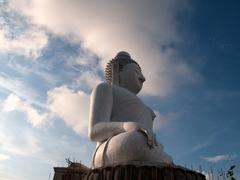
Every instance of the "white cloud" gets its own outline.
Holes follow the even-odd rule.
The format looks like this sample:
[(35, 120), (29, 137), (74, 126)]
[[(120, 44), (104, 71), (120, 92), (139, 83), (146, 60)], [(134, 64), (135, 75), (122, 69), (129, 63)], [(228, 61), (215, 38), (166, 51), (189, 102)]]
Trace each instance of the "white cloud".
[(223, 155), (218, 155), (210, 157), (203, 157), (201, 158), (209, 162), (216, 163), (220, 161), (228, 160), (232, 160), (238, 157), (237, 156), (236, 154), (231, 155), (229, 154), (225, 154)]
[(11, 94), (4, 100), (3, 105), (3, 111), (8, 112), (15, 111), (13, 110), (19, 111), (25, 113), (27, 117), (27, 121), (34, 127), (41, 127), (47, 120), (49, 115), (46, 113), (41, 113), (36, 110), (33, 106), (26, 101), (21, 100), (19, 97), (13, 94)]
[[(149, 1), (114, 1), (109, 0), (101, 1), (94, 1), (54, 0), (50, 1), (46, 0), (11, 0), (10, 7), (20, 13), (28, 17), (33, 24), (44, 27), (55, 34), (71, 37), (72, 40), (80, 42), (83, 47), (98, 55), (102, 60), (102, 66), (120, 50), (128, 50), (132, 55), (140, 64), (147, 79), (143, 90), (144, 94), (165, 96), (169, 94), (174, 88), (182, 83), (194, 82), (200, 77), (192, 68), (182, 61), (175, 49), (169, 45), (180, 41), (181, 39), (178, 32), (176, 19), (178, 12), (188, 9), (187, 1), (175, 0), (168, 1), (164, 0), (159, 1), (155, 0)], [(169, 47), (164, 50), (161, 49), (161, 46)]]
[(48, 38), (45, 32), (36, 28), (30, 28), (28, 29), (20, 35), (12, 39), (11, 39), (6, 36), (7, 32), (5, 32), (2, 30), (0, 30), (0, 51), (5, 52), (10, 52), (25, 56), (32, 59), (35, 59), (41, 56), (41, 50), (46, 46), (48, 42)]
[(9, 112), (17, 109), (20, 107), (22, 102), (21, 102), (20, 98), (15, 95), (11, 94), (12, 95), (9, 95), (5, 101), (3, 103), (3, 111)]
[(176, 118), (176, 114), (174, 113), (169, 113), (165, 115), (163, 115), (159, 112), (155, 110), (154, 112), (156, 116), (153, 122), (153, 127), (154, 131), (156, 131), (164, 127), (170, 123), (171, 121), (172, 120)]
[(63, 119), (66, 124), (70, 127), (76, 132), (82, 135), (87, 135), (88, 120), (89, 106), (89, 95), (83, 92), (84, 91), (79, 91), (75, 92), (75, 91), (65, 86), (61, 86), (54, 89), (50, 91), (48, 91), (48, 104), (51, 111), (57, 116)]
[(11, 159), (9, 158), (11, 157), (5, 154), (0, 154), (0, 161)]

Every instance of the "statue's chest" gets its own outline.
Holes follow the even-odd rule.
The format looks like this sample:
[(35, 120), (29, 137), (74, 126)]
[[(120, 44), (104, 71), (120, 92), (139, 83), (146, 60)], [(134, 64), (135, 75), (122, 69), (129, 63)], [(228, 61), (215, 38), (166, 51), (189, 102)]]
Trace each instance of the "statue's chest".
[(150, 128), (152, 127), (152, 122), (155, 116), (152, 110), (148, 107), (134, 94), (122, 88), (116, 88), (114, 89), (113, 90), (113, 104), (112, 115), (111, 120), (113, 121), (128, 122), (126, 121), (140, 122)]

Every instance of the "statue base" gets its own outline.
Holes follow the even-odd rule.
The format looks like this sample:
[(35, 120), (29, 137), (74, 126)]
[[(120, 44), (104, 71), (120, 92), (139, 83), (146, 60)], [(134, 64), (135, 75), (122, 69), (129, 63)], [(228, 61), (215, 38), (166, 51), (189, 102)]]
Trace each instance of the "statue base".
[(93, 169), (86, 168), (86, 166), (76, 167), (54, 168), (55, 172), (54, 179), (52, 180), (206, 180), (205, 176), (198, 172), (194, 171), (178, 166), (159, 166), (153, 165), (155, 166), (143, 165), (115, 165), (117, 166), (104, 167)]

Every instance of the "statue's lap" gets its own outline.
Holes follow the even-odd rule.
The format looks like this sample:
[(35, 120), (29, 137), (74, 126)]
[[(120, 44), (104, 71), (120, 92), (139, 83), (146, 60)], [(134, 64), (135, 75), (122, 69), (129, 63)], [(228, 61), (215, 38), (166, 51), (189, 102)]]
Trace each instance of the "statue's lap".
[[(155, 146), (154, 148), (150, 148), (147, 143), (147, 139), (146, 137), (142, 132), (138, 131), (131, 131), (129, 132), (124, 132), (112, 137), (108, 144), (105, 142), (100, 146), (96, 154), (95, 163), (96, 167), (105, 165), (103, 166), (114, 164), (119, 164), (124, 163), (124, 164), (138, 161), (141, 162), (155, 162), (164, 163), (162, 157), (167, 155), (162, 151), (162, 146)], [(165, 161), (172, 161), (169, 159), (165, 159)], [(103, 153), (105, 147), (105, 152), (103, 156)], [(104, 162), (102, 162), (102, 159), (104, 159)]]

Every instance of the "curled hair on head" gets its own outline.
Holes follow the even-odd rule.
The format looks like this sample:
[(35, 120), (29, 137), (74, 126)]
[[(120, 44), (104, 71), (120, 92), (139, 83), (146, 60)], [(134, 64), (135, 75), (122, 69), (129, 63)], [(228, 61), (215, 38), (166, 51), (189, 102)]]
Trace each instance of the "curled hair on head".
[(118, 70), (120, 73), (123, 69), (125, 65), (126, 66), (128, 64), (135, 63), (139, 68), (141, 71), (141, 68), (137, 62), (132, 59), (131, 58), (129, 54), (125, 52), (119, 52), (116, 57), (108, 62), (105, 68), (105, 76), (107, 83), (112, 84), (113, 82), (113, 74), (114, 64), (117, 64), (118, 66)]

